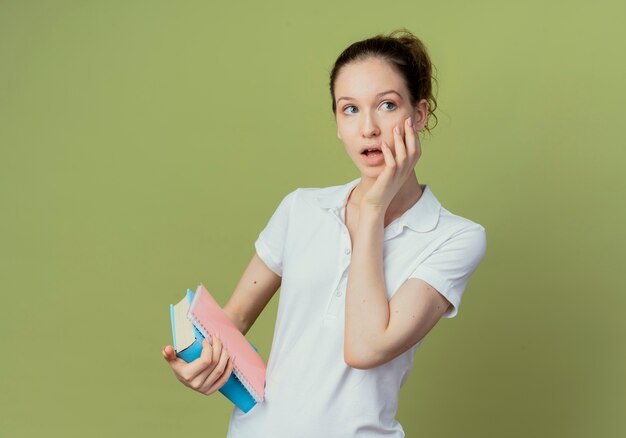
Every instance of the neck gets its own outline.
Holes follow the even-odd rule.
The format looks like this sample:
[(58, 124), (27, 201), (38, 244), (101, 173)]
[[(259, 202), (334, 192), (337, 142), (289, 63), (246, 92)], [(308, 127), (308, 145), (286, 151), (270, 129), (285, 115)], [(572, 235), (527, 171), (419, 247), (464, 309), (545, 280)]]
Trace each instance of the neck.
[[(385, 216), (390, 222), (401, 215), (415, 204), (421, 197), (423, 190), (416, 177), (415, 170), (413, 170), (390, 203), (386, 211)], [(355, 188), (350, 198), (349, 203), (357, 207), (359, 206), (362, 197), (371, 187), (375, 183), (376, 179), (368, 176), (362, 175), (360, 181)]]

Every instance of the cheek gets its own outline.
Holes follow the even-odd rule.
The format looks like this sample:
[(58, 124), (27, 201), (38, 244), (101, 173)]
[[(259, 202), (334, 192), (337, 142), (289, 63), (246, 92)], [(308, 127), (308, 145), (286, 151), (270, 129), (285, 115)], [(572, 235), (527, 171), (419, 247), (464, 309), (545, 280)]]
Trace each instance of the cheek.
[(396, 120), (393, 120), (391, 124), (387, 127), (388, 133), (393, 137), (394, 134), (393, 129), (397, 126), (399, 126), (402, 133), (404, 130), (404, 118), (400, 118)]
[(405, 140), (406, 131), (407, 127), (405, 126), (404, 122), (407, 118), (403, 118), (396, 120), (390, 125), (385, 127), (384, 138), (388, 139), (387, 143), (392, 145), (395, 144), (395, 134), (394, 129), (397, 125), (400, 129), (400, 136)]
[(338, 134), (343, 141), (348, 143), (352, 141), (355, 135), (355, 131), (353, 127), (345, 124), (343, 125), (338, 126), (337, 131)]

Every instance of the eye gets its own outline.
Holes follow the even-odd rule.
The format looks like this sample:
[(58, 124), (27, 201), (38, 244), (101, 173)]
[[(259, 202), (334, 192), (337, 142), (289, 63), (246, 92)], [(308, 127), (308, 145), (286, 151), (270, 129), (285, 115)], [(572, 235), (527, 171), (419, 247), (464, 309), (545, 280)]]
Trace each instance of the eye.
[(345, 111), (349, 108), (356, 108), (352, 105), (349, 105), (343, 108), (345, 109), (343, 111), (345, 115)]
[[(390, 101), (386, 101), (381, 104), (382, 105), (386, 104), (390, 104), (394, 107), (392, 108), (389, 109), (392, 110), (396, 108), (397, 106), (394, 102)], [(353, 105), (349, 105), (343, 108), (343, 113), (346, 114), (346, 109), (351, 108), (357, 108)], [(351, 113), (347, 113), (348, 114), (354, 114), (352, 111)]]

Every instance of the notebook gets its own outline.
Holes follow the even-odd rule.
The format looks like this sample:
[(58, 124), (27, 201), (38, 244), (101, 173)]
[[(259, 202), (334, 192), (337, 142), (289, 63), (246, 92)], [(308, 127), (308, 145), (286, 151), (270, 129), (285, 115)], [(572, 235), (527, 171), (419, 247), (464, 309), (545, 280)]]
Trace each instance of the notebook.
[(199, 357), (202, 349), (202, 341), (205, 337), (211, 343), (211, 334), (215, 334), (219, 338), (234, 360), (233, 373), (219, 391), (240, 408), (243, 412), (248, 412), (256, 403), (264, 400), (266, 366), (256, 349), (241, 333), (204, 286), (200, 284), (197, 289), (195, 295), (191, 290), (187, 290), (187, 296), (176, 305), (170, 304), (170, 315), (176, 355), (189, 363)]
[[(200, 357), (202, 349), (202, 342), (204, 337), (200, 332), (187, 317), (190, 305), (194, 297), (194, 293), (188, 289), (185, 298), (175, 305), (170, 304), (170, 316), (172, 328), (173, 343), (176, 355), (187, 362), (191, 362)], [(245, 413), (256, 405), (256, 401), (232, 372), (228, 381), (218, 390)], [(253, 348), (257, 349), (252, 343)]]

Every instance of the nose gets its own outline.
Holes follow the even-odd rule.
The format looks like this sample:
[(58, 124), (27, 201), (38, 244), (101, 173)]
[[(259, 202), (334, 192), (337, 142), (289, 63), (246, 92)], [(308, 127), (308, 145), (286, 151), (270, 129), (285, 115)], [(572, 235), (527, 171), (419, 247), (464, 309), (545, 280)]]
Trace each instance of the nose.
[(362, 120), (361, 132), (364, 137), (369, 137), (376, 136), (380, 134), (380, 129), (377, 121), (374, 115), (366, 112)]

